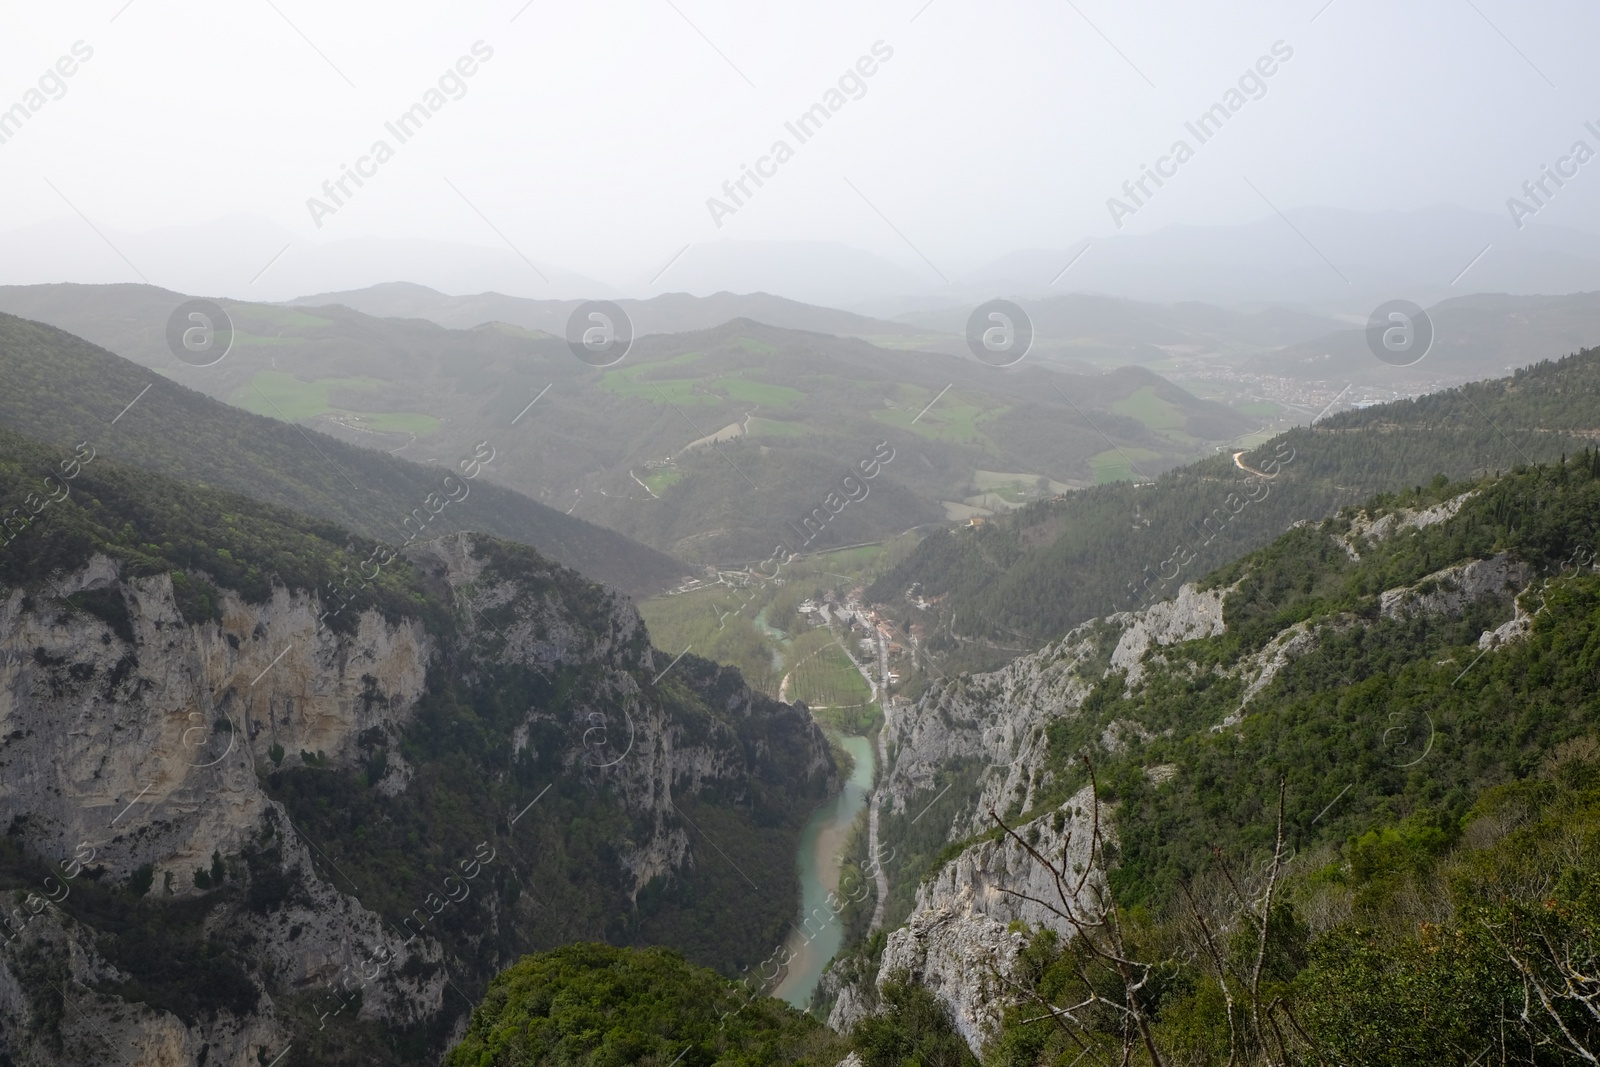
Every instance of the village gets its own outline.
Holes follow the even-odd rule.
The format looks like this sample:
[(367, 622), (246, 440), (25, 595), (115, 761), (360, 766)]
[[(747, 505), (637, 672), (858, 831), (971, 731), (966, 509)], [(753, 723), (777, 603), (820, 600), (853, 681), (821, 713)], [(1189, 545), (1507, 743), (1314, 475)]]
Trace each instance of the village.
[[(687, 575), (667, 596), (707, 593), (720, 587), (731, 591), (749, 610), (741, 608), (770, 641), (781, 645), (809, 630), (826, 629), (870, 688), (872, 701), (882, 705), (893, 701), (901, 684), (917, 667), (929, 668), (922, 623), (894, 619), (883, 604), (868, 604), (864, 598), (865, 584), (853, 581), (828, 588), (815, 572), (796, 578), (779, 575), (772, 578), (749, 566), (731, 570), (709, 565), (698, 575)], [(767, 610), (781, 589), (799, 580), (816, 584), (816, 592), (794, 604), (794, 617), (807, 629), (790, 632), (773, 628), (767, 621)], [(933, 606), (914, 589), (907, 596), (908, 604), (924, 611)], [(843, 574), (830, 577), (845, 580)]]

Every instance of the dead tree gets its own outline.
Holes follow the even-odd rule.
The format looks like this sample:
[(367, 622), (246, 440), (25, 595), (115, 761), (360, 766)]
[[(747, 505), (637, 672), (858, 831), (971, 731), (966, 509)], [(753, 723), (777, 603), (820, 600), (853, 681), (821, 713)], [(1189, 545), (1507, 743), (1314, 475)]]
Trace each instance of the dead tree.
[[(1172, 1053), (1163, 1051), (1155, 1033), (1152, 982), (1185, 966), (1196, 966), (1218, 984), (1225, 1002), (1230, 1044), (1229, 1067), (1260, 1057), (1271, 1067), (1290, 1063), (1295, 1051), (1323, 1061), (1313, 1042), (1283, 1000), (1264, 996), (1262, 984), (1284, 864), (1285, 783), (1280, 779), (1274, 851), (1259, 893), (1252, 900), (1219, 850), (1213, 849), (1221, 875), (1235, 900), (1223, 922), (1251, 924), (1255, 943), (1249, 960), (1235, 960), (1225, 949), (1187, 884), (1179, 887), (1199, 943), (1187, 957), (1173, 954), (1158, 960), (1143, 960), (1130, 944), (1130, 931), (1115, 892), (1103, 875), (1108, 868), (1097, 778), (1091, 759), (1082, 759), (1090, 782), (1091, 812), (1087, 861), (1073, 870), (1070, 858), (1075, 828), (1067, 828), (1058, 862), (1047, 857), (991, 810), (990, 816), (1009, 839), (1016, 842), (1047, 873), (1055, 891), (1051, 900), (1004, 887), (1007, 894), (1035, 903), (1061, 921), (1077, 952), (1069, 957), (1082, 991), (1074, 1003), (1057, 1006), (1030, 984), (992, 968), (998, 980), (1023, 1001), (1037, 1005), (1043, 1012), (1025, 1023), (1051, 1019), (1087, 1059), (1109, 1064), (1097, 1039), (1092, 1013), (1104, 1011), (1120, 1021), (1121, 1064), (1129, 1064), (1140, 1045), (1154, 1067), (1164, 1067)], [(1117, 993), (1108, 995), (1096, 980), (1095, 969), (1116, 977)], [(1283, 1031), (1286, 1023), (1299, 1041), (1291, 1042)]]
[[(1085, 755), (1084, 762), (1091, 784), (1091, 827), (1087, 861), (1076, 870), (1067, 869), (1075, 827), (1067, 828), (1059, 863), (1051, 861), (1001, 819), (991, 808), (990, 817), (1051, 876), (1056, 899), (1043, 899), (1004, 887), (1004, 892), (1039, 905), (1066, 924), (1083, 958), (1074, 960), (1074, 968), (1085, 993), (1080, 1001), (1063, 1007), (1051, 1004), (1034, 989), (1028, 989), (996, 970), (1002, 982), (1040, 1006), (1086, 1054), (1099, 1059), (1087, 1013), (1095, 1010), (1108, 1011), (1122, 1023), (1122, 1064), (1130, 1062), (1135, 1046), (1142, 1044), (1154, 1067), (1164, 1067), (1165, 1062), (1153, 1034), (1153, 1020), (1143, 997), (1152, 980), (1175, 961), (1153, 963), (1135, 958), (1129, 947), (1126, 922), (1113, 890), (1096, 872), (1106, 870), (1104, 833), (1101, 824), (1098, 785), (1093, 764)], [(1089, 968), (1097, 966), (1116, 976), (1121, 996), (1103, 996)]]

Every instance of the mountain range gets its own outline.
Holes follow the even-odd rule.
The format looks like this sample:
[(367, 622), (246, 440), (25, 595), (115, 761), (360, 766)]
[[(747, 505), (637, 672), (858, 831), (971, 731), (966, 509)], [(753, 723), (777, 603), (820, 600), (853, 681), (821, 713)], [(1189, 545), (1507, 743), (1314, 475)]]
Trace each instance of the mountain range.
[(973, 258), (970, 266), (944, 264), (938, 274), (915, 256), (898, 248), (888, 256), (828, 241), (724, 241), (660, 249), (649, 265), (623, 268), (607, 282), (530, 257), (486, 226), (477, 244), (363, 236), (319, 244), (260, 216), (237, 215), (192, 226), (132, 233), (66, 216), (0, 235), (0, 283), (144, 281), (180, 291), (245, 300), (285, 300), (311, 293), (344, 292), (402, 279), (452, 293), (495, 291), (537, 299), (593, 299), (758, 290), (805, 303), (842, 307), (883, 319), (1004, 296), (1035, 298), (1065, 292), (1094, 293), (1153, 302), (1203, 301), (1252, 311), (1274, 303), (1327, 312), (1364, 315), (1386, 299), (1405, 298), (1426, 306), (1466, 291), (1550, 294), (1600, 290), (1600, 236), (1534, 221), (1519, 228), (1507, 215), (1439, 204), (1410, 211), (1365, 212), (1307, 205), (1224, 226), (1169, 226), (1149, 233), (1064, 238), (1052, 245)]
[[(536, 1025), (586, 1048), (594, 1037), (552, 994), (586, 996), (617, 1039), (661, 1049), (641, 1016), (672, 1000), (661, 983), (703, 990), (692, 1023), (707, 1056), (804, 1059), (853, 1051), (862, 1064), (1119, 1054), (1219, 1062), (1239, 1043), (1285, 1062), (1446, 1062), (1502, 1019), (1506, 1046), (1559, 1064), (1596, 1035), (1560, 982), (1585, 980), (1600, 776), (1592, 682), (1600, 349), (1404, 401), (1350, 410), (1195, 461), (1247, 422), (1136, 365), (1085, 375), (1062, 360), (1010, 368), (742, 319), (682, 333), (646, 334), (616, 366), (590, 367), (545, 333), (496, 321), (463, 329), (323, 307), (230, 303), (237, 351), (210, 369), (160, 359), (175, 292), (120, 286), (13, 288), (0, 296), (76, 320), (142, 356), (130, 360), (44, 323), (0, 316), (0, 695), (0, 888), (15, 905), (0, 927), (2, 1049), (15, 1060), (94, 1062), (158, 1047), (173, 1061), (433, 1063), (465, 1034), (470, 1054)], [(652, 453), (676, 419), (699, 435), (638, 474), (655, 519), (602, 495), (593, 513), (693, 558), (721, 559), (762, 543), (768, 522), (844, 486), (835, 544), (913, 519), (935, 531), (889, 555), (850, 613), (875, 600), (928, 672), (908, 687), (876, 686), (856, 723), (873, 732), (881, 770), (840, 872), (875, 890), (835, 914), (848, 939), (813, 1001), (838, 1038), (762, 1000), (766, 979), (730, 984), (788, 936), (803, 824), (838, 787), (843, 763), (806, 707), (772, 700), (691, 651), (664, 656), (618, 589), (648, 595), (682, 572), (677, 560), (516, 492), (511, 471), (557, 467), (564, 448)], [(1147, 328), (1280, 341), (1318, 320), (1179, 307)], [(474, 398), (492, 428), (558, 415), (531, 443), (466, 429), (450, 398)], [(1471, 305), (1559, 326), (1580, 299)], [(957, 528), (937, 506), (965, 477), (988, 517)], [(995, 474), (973, 458), (1055, 456), (1079, 467)], [(1038, 1007), (1092, 994), (1120, 1008), (1054, 1021)], [(1503, 1018), (1506, 1003), (1535, 987), (1558, 999), (1545, 1013)], [(760, 1007), (727, 1032), (706, 1008), (749, 995)], [(1160, 997), (1132, 1001), (1120, 965), (1160, 979)], [(1417, 989), (1475, 990), (1441, 1008)], [(1137, 310), (1101, 303), (1107, 333)]]
[[(737, 319), (694, 332), (643, 335), (617, 364), (597, 368), (575, 357), (565, 341), (528, 328), (492, 322), (463, 331), (415, 319), (373, 318), (337, 304), (314, 308), (226, 302), (235, 330), (231, 353), (213, 366), (189, 367), (168, 349), (164, 324), (184, 297), (156, 288), (51, 286), (0, 290), (0, 304), (83, 334), (132, 360), (217, 399), (397, 456), (450, 467), (488, 440), (499, 457), (484, 478), (693, 563), (759, 561), (824, 503), (828, 492), (881, 445), (898, 457), (872, 486), (873, 503), (845, 510), (809, 548), (881, 539), (927, 523), (993, 513), (1079, 486), (1181, 463), (1251, 429), (1253, 421), (1224, 405), (1205, 401), (1137, 366), (1103, 373), (1062, 373), (1028, 362), (996, 369), (977, 360)], [(758, 297), (659, 302), (690, 309), (701, 321), (747, 305), (825, 321), (840, 314)]]
[(1191, 576), (1268, 543), (1294, 522), (1318, 521), (1336, 510), (1397, 486), (1425, 485), (1437, 476), (1453, 481), (1557, 459), (1580, 451), (1600, 433), (1600, 350), (1591, 349), (1558, 361), (1547, 361), (1502, 377), (1419, 398), (1345, 412), (1285, 433), (1253, 449), (1220, 455), (1163, 474), (1142, 487), (1122, 482), (1036, 503), (977, 528), (935, 531), (868, 590), (868, 598), (911, 613), (929, 631), (928, 650), (951, 655), (945, 669), (996, 663), (1050, 640), (1086, 620), (1171, 596)]
[(681, 576), (681, 564), (612, 531), (587, 523), (478, 477), (496, 459), (499, 434), (488, 431), (437, 466), (425, 466), (223, 404), (53, 327), (0, 314), (0, 372), (8, 386), (0, 395), (0, 425), (62, 449), (87, 441), (104, 455), (166, 475), (233, 490), (273, 504), (294, 508), (398, 547), (451, 530), (472, 529), (535, 545), (542, 551), (624, 591), (643, 595), (664, 588)]

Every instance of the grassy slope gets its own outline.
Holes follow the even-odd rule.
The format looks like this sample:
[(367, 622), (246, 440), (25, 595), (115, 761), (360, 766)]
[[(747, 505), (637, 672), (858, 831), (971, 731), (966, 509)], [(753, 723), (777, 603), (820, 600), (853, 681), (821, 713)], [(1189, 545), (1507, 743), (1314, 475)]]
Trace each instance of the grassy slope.
[[(306, 310), (225, 301), (240, 335), (233, 353), (203, 371), (181, 365), (164, 349), (159, 328), (181, 296), (145, 286), (39, 287), (0, 294), (8, 304), (71, 329), (192, 388), (268, 413), (252, 384), (283, 384), (286, 399), (314, 402), (282, 409), (348, 441), (449, 464), (489, 435), (503, 456), (488, 478), (685, 559), (722, 562), (765, 558), (785, 523), (809, 511), (878, 441), (888, 437), (911, 461), (890, 469), (871, 506), (843, 516), (835, 545), (875, 539), (944, 517), (937, 501), (967, 498), (974, 469), (1014, 471), (1085, 485), (1097, 476), (1088, 458), (1106, 449), (1102, 430), (1122, 447), (1144, 449), (1155, 471), (1247, 430), (1248, 420), (1136, 368), (1087, 377), (1046, 371), (1031, 360), (1004, 372), (943, 354), (886, 350), (855, 340), (737, 320), (691, 333), (640, 337), (624, 362), (600, 372), (574, 359), (559, 337), (534, 337), (493, 325), (449, 330), (418, 320), (373, 318), (335, 305)], [(755, 438), (681, 456), (678, 484), (654, 487), (658, 500), (633, 480), (646, 476), (645, 464), (676, 455), (689, 443), (756, 412)], [(1167, 407), (1142, 402), (1128, 415), (1110, 406), (1142, 390)], [(1059, 385), (1099, 428), (1091, 428), (1055, 391)], [(361, 415), (342, 429), (328, 408)], [(336, 380), (385, 383), (360, 387), (322, 387)], [(543, 394), (536, 407), (511, 426), (530, 399)], [(923, 409), (948, 385), (951, 391), (922, 416)]]
[[(103, 454), (167, 474), (225, 488), (299, 510), (396, 544), (405, 541), (404, 520), (452, 471), (430, 468), (344, 444), (329, 437), (223, 405), (52, 327), (0, 315), (0, 377), (8, 386), (0, 395), (0, 425), (63, 448), (87, 440)], [(568, 516), (479, 478), (463, 503), (445, 508), (426, 536), (463, 527), (530, 544), (554, 559), (634, 594), (659, 590), (682, 572), (675, 561), (613, 532)], [(117, 416), (136, 396), (141, 398), (125, 415)]]

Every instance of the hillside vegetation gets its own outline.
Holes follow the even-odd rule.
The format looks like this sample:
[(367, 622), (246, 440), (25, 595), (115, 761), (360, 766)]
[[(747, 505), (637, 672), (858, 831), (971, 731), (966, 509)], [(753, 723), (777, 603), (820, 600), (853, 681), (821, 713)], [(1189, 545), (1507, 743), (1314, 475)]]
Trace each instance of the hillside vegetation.
[(465, 1037), (446, 1058), (446, 1067), (608, 1067), (625, 1064), (764, 1067), (777, 1064), (831, 1067), (852, 1053), (864, 1067), (978, 1067), (932, 996), (919, 986), (900, 984), (887, 991), (885, 1015), (862, 1022), (850, 1035), (837, 1035), (810, 1016), (705, 969), (690, 966), (675, 954), (661, 949), (629, 950), (579, 943), (524, 959), (498, 976), (473, 1015)]
[[(576, 359), (558, 333), (481, 319), (469, 329), (448, 329), (419, 319), (375, 318), (336, 304), (316, 307), (225, 302), (237, 332), (232, 353), (214, 367), (189, 368), (166, 351), (160, 329), (182, 297), (150, 286), (59, 286), (5, 290), (0, 303), (79, 333), (213, 398), (399, 456), (451, 465), (488, 438), (500, 456), (485, 478), (691, 562), (732, 564), (765, 559), (858, 465), (886, 440), (898, 457), (870, 487), (870, 499), (845, 509), (809, 549), (878, 540), (955, 515), (998, 512), (1096, 481), (1137, 477), (1117, 450), (1151, 473), (1187, 461), (1255, 427), (1252, 421), (1221, 404), (1204, 401), (1143, 368), (1127, 367), (1106, 375), (1048, 372), (1032, 361), (1001, 370), (962, 356), (879, 347), (866, 341), (737, 318), (686, 332), (640, 336), (622, 361), (599, 369)], [(714, 299), (694, 302), (698, 310), (745, 305)]]
[[(103, 865), (61, 901), (60, 912), (123, 976), (98, 980), (98, 995), (121, 997), (131, 1011), (162, 1010), (195, 1027), (222, 1014), (239, 1025), (265, 1011), (300, 1034), (288, 1063), (427, 1063), (466, 1005), (454, 992), (431, 1014), (386, 1027), (351, 1011), (317, 1027), (313, 1001), (332, 979), (302, 989), (273, 969), (272, 942), (249, 932), (262, 916), (287, 915), (310, 953), (311, 925), (296, 910), (337, 889), (399, 931), (465, 857), (498, 856), (485, 877), (425, 929), (434, 958), (399, 977), (428, 982), (445, 966), (457, 991), (481, 992), (491, 975), (522, 953), (581, 939), (672, 946), (694, 961), (734, 975), (779, 942), (795, 907), (796, 837), (834, 775), (821, 734), (802, 712), (751, 693), (735, 672), (687, 655), (668, 672), (633, 611), (619, 595), (518, 545), (471, 534), (428, 543), (367, 572), (381, 545), (332, 524), (230, 492), (175, 481), (88, 450), (72, 453), (0, 429), (0, 595), (9, 687), (0, 759), (7, 781), (53, 766), (75, 783), (91, 736), (123, 729), (122, 710), (151, 718), (144, 701), (184, 700), (150, 678), (185, 678), (176, 663), (260, 647), (237, 603), (270, 616), (286, 595), (311, 596), (342, 642), (325, 651), (330, 670), (382, 671), (350, 650), (364, 612), (419, 623), (431, 650), (422, 694), (397, 723), (372, 725), (338, 752), (287, 751), (263, 731), (291, 721), (299, 689), (273, 700), (268, 718), (234, 719), (262, 678), (226, 683), (216, 695), (217, 730), (253, 769), (235, 788), (271, 801), (241, 849), (218, 854), (192, 880), (152, 884), (151, 866), (109, 875), (105, 863), (125, 849), (147, 849), (145, 828), (94, 830)], [(9, 828), (0, 852), (0, 890), (20, 900), (51, 875), (45, 843), (60, 831), (42, 798), (8, 788), (0, 793)], [(0, 959), (28, 976), (17, 1004), (39, 1040), (60, 1042), (66, 1017), (49, 988), (74, 978), (66, 948), (45, 940)], [(160, 826), (180, 827), (199, 810), (246, 811), (210, 771), (188, 769), (179, 805), (160, 803)], [(627, 858), (657, 834), (679, 841), (682, 857), (637, 885)], [(13, 650), (20, 633), (67, 634), (84, 623), (100, 637), (81, 648)], [(139, 598), (168, 578), (182, 619), (166, 627), (141, 615)], [(85, 730), (22, 729), (52, 699), (84, 710)], [(366, 673), (354, 714), (401, 711)], [(585, 760), (597, 722), (614, 724), (616, 759)], [(441, 564), (455, 552), (476, 561), (468, 586)], [(116, 743), (137, 752), (152, 739), (134, 730)], [(81, 823), (77, 804), (103, 800), (71, 794), (64, 818)], [(290, 864), (310, 841), (310, 872)], [(654, 753), (662, 733), (678, 755)], [(116, 670), (100, 672), (101, 645)]]
[(1338, 415), (1284, 434), (1238, 457), (1221, 455), (1162, 474), (1152, 485), (1109, 484), (1030, 506), (977, 528), (937, 531), (868, 589), (871, 600), (900, 607), (909, 590), (940, 601), (928, 621), (929, 646), (950, 670), (993, 667), (1092, 618), (1171, 597), (1182, 583), (1270, 542), (1296, 520), (1317, 520), (1381, 492), (1428, 483), (1437, 473), (1456, 481), (1577, 453), (1600, 431), (1600, 349), (1521, 369), (1512, 377)]
[(504, 461), (506, 427), (484, 425), (459, 455), (448, 454), (432, 467), (346, 444), (318, 432), (249, 413), (218, 402), (53, 327), (0, 314), (0, 426), (65, 449), (86, 441), (104, 455), (173, 477), (230, 490), (308, 514), (395, 546), (465, 528), (532, 545), (547, 556), (625, 591), (643, 595), (665, 587), (682, 573), (676, 561), (614, 532), (571, 517), (495, 484), (487, 477), (467, 478)]
[[(1197, 583), (1221, 598), (1223, 627), (1211, 636), (1154, 643), (1134, 662), (1068, 656), (1068, 648), (1112, 647), (1136, 617), (1097, 620), (1013, 667), (1065, 665), (1088, 693), (1046, 719), (1044, 755), (997, 813), (1011, 827), (1056, 812), (1094, 781), (1108, 831), (1093, 855), (1107, 873), (1104, 894), (1081, 912), (1074, 938), (1036, 929), (1008, 987), (1012, 1006), (984, 1049), (985, 1062), (1017, 1065), (1093, 1053), (1132, 1063), (1472, 1063), (1579, 1064), (1600, 1048), (1596, 942), (1600, 922), (1600, 565), (1600, 452), (1590, 450), (1500, 476), (1414, 487), (1297, 527)], [(883, 824), (886, 841), (917, 846), (908, 816), (962, 781), (952, 765)], [(1005, 714), (1006, 698), (988, 675), (940, 683), (990, 711)], [(1000, 829), (980, 811), (991, 831), (920, 862), (924, 874)], [(860, 945), (869, 969), (883, 942)]]

